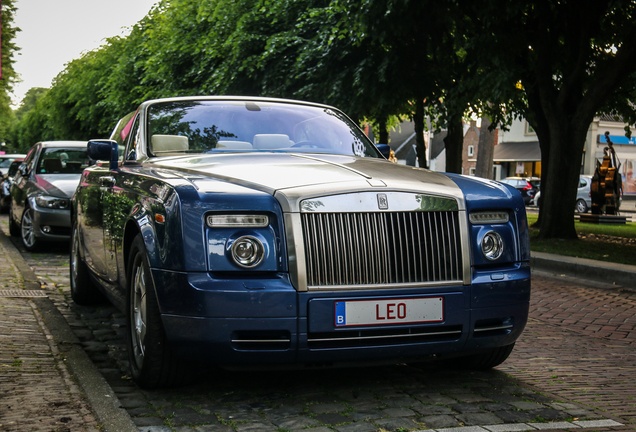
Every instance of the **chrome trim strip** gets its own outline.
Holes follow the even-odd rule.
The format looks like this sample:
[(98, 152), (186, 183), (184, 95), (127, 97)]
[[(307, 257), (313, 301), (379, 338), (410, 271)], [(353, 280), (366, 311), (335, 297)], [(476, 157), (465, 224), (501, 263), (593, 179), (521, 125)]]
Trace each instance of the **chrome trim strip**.
[(410, 283), (380, 284), (371, 284), (365, 285), (361, 284), (349, 285), (317, 285), (309, 287), (312, 290), (361, 290), (386, 289), (411, 288), (442, 287), (463, 285), (463, 281), (458, 279), (459, 280), (443, 281), (417, 282)]
[(358, 213), (383, 211), (390, 212), (455, 211), (461, 210), (460, 204), (456, 198), (451, 196), (444, 196), (426, 193), (391, 191), (381, 192), (387, 196), (388, 209), (380, 209), (377, 198), (378, 192), (374, 191), (364, 191), (366, 192), (346, 193), (304, 199), (300, 201), (300, 211), (304, 213), (333, 213), (354, 211)]
[(403, 334), (396, 334), (373, 336), (348, 337), (338, 338), (339, 337), (331, 338), (308, 338), (308, 342), (333, 342), (355, 340), (387, 339), (388, 338), (404, 338), (408, 337), (429, 336), (435, 336), (453, 334), (460, 334), (463, 332), (460, 330), (455, 330), (451, 331), (446, 331), (425, 333)]
[(514, 326), (510, 324), (508, 325), (502, 325), (490, 327), (479, 328), (475, 328), (473, 332), (480, 332), (498, 330), (503, 330), (510, 329), (514, 327)]
[(468, 226), (468, 218), (465, 210), (458, 213), (459, 220), (460, 234), (462, 249), (461, 253), (463, 261), (463, 281), (464, 285), (470, 285), (472, 276), (472, 259), (470, 245), (471, 241), (470, 232)]
[(286, 340), (279, 339), (275, 339), (271, 340), (267, 339), (254, 339), (256, 340), (248, 339), (243, 339), (239, 340), (231, 340), (232, 343), (291, 343), (291, 339), (284, 339)]
[(289, 270), (291, 283), (297, 290), (302, 292), (307, 291), (307, 284), (306, 271), (307, 265), (305, 259), (305, 250), (301, 220), (301, 215), (298, 213), (284, 213), (284, 223)]

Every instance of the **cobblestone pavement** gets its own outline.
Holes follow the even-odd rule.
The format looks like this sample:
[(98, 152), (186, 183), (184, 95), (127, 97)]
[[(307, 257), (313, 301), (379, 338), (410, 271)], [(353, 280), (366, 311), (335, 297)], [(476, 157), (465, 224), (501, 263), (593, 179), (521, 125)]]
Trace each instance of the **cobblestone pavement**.
[(40, 254), (20, 252), (38, 276), (44, 288), (82, 341), (86, 351), (116, 393), (121, 403), (141, 431), (282, 431), (308, 430), (314, 432), (441, 430), (465, 426), (462, 431), (499, 432), (541, 429), (636, 430), (636, 373), (636, 318), (634, 312), (636, 292), (586, 285), (582, 281), (534, 275), (530, 322), (509, 360), (495, 370), (484, 372), (459, 371), (428, 364), (420, 367), (405, 365), (352, 369), (270, 372), (237, 372), (208, 369), (198, 371), (195, 384), (172, 390), (150, 391), (139, 389), (129, 378), (124, 342), (125, 318), (108, 304), (90, 308), (76, 306), (70, 298), (68, 276), (68, 250), (62, 246)]
[(11, 260), (7, 259), (5, 246), (0, 242), (0, 431), (97, 431), (97, 422), (90, 407), (72, 378), (42, 318), (35, 299), (27, 297), (19, 297), (25, 294), (24, 281)]

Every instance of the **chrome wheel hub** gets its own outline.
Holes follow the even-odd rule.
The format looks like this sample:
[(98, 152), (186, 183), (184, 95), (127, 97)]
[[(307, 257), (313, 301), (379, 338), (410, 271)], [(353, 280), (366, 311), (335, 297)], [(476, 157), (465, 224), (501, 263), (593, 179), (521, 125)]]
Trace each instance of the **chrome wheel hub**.
[(140, 263), (136, 268), (134, 274), (132, 290), (132, 312), (131, 329), (132, 343), (134, 359), (138, 368), (142, 367), (145, 355), (145, 341), (147, 326), (147, 313), (146, 290), (146, 282), (144, 266)]
[(23, 240), (26, 246), (31, 247), (35, 244), (35, 234), (33, 225), (32, 214), (32, 209), (27, 209), (23, 215), (21, 227)]

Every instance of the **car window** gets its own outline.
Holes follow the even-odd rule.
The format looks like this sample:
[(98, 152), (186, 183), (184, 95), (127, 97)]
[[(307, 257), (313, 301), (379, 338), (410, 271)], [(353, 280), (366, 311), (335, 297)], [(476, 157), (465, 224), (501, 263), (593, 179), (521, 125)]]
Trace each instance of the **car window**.
[(22, 162), (17, 160), (13, 162), (12, 162), (9, 168), (8, 173), (8, 177), (12, 177), (13, 176), (17, 173), (18, 169), (18, 168)]
[(125, 160), (136, 160), (137, 156), (137, 146), (139, 141), (140, 131), (140, 126), (139, 115), (134, 120), (127, 137), (126, 152)]
[(38, 145), (33, 146), (29, 151), (24, 161), (24, 163), (28, 168), (30, 172), (32, 171), (34, 166), (35, 160), (35, 156), (37, 153), (40, 147), (39, 143)]
[(126, 140), (129, 134), (135, 113), (136, 112), (132, 112), (127, 115), (121, 119), (119, 121), (113, 130), (111, 134), (110, 139), (116, 141), (118, 145), (118, 156), (120, 161), (123, 159), (125, 151), (126, 144)]
[(539, 180), (530, 180), (529, 182), (532, 186), (534, 188), (539, 188), (540, 186), (541, 181)]
[(14, 159), (12, 158), (8, 158), (3, 160), (0, 163), (0, 168), (7, 168), (10, 166)]
[(587, 184), (587, 180), (583, 178), (580, 178), (580, 181), (579, 188), (585, 187)]
[(158, 156), (179, 153), (200, 153), (222, 151), (260, 151), (333, 153), (378, 158), (382, 157), (366, 136), (341, 113), (327, 108), (283, 103), (235, 101), (179, 101), (160, 103), (148, 106), (147, 134), (150, 153)]
[(58, 174), (81, 173), (85, 168), (89, 166), (90, 161), (87, 154), (87, 150), (83, 148), (62, 148), (57, 147), (53, 148), (46, 148), (41, 152), (36, 169), (36, 174)]

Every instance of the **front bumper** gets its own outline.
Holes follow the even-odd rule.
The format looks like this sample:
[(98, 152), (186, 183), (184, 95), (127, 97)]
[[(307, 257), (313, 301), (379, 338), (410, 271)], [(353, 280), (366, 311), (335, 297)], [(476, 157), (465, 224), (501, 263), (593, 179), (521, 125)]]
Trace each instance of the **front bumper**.
[(68, 241), (70, 238), (71, 228), (70, 209), (50, 209), (37, 206), (34, 202), (32, 202), (33, 216), (33, 227), (36, 238), (47, 241)]
[[(167, 338), (176, 354), (191, 360), (224, 365), (253, 365), (292, 364), (309, 365), (359, 361), (386, 361), (458, 354), (511, 344), (519, 337), (527, 322), (530, 291), (530, 264), (525, 263), (494, 271), (474, 271), (473, 284), (468, 286), (329, 292), (296, 292), (285, 273), (270, 278), (238, 279), (203, 273), (191, 274), (152, 270)], [(429, 323), (357, 326), (340, 328), (335, 325), (334, 301), (350, 300), (427, 298), (444, 298), (444, 317), (442, 321)]]

